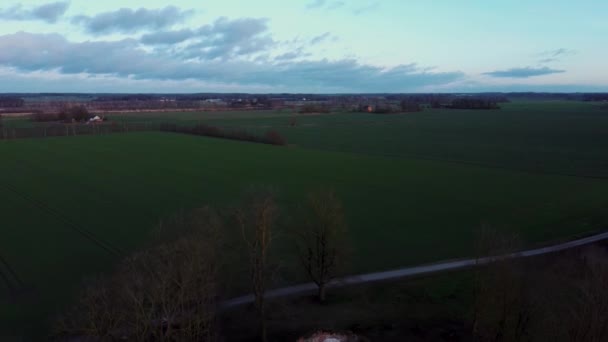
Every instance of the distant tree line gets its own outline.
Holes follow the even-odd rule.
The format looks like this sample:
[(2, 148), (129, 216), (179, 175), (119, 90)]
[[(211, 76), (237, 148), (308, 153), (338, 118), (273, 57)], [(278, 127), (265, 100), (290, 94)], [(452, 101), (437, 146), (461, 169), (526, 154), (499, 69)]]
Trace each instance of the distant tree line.
[(259, 143), (282, 146), (287, 145), (287, 141), (281, 134), (274, 130), (267, 131), (263, 136), (258, 136), (247, 132), (243, 130), (227, 130), (214, 126), (203, 124), (198, 124), (194, 126), (182, 126), (172, 123), (161, 123), (160, 128), (161, 131), (187, 134), (211, 137), (234, 140), (245, 141)]
[(331, 112), (331, 108), (329, 105), (325, 104), (306, 104), (301, 107), (300, 108), (299, 113), (305, 114), (320, 113), (329, 113)]
[(123, 94), (119, 95), (107, 95), (99, 96), (91, 101), (94, 102), (101, 102), (122, 101), (148, 101), (159, 100), (163, 98), (156, 95), (146, 94)]
[(604, 101), (608, 101), (608, 93), (591, 93), (587, 94), (583, 94), (582, 99), (584, 101), (592, 102)]
[(410, 99), (404, 99), (398, 102), (394, 101), (374, 101), (367, 103), (359, 104), (356, 110), (360, 112), (372, 113), (379, 114), (391, 114), (411, 112), (417, 112), (422, 111), (422, 107), (420, 103), (414, 100)]
[(454, 99), (451, 103), (447, 108), (456, 109), (501, 109), (496, 101), (491, 99), (475, 98), (459, 98), (458, 99)]
[(77, 105), (75, 106), (64, 106), (60, 109), (58, 113), (45, 113), (38, 111), (31, 116), (31, 120), (37, 122), (83, 122), (88, 120), (94, 116), (89, 113), (88, 109), (83, 105)]
[(25, 103), (25, 100), (19, 97), (7, 96), (0, 96), (0, 108), (20, 108), (24, 107)]
[[(427, 105), (433, 108), (439, 108), (444, 106), (448, 106), (456, 99), (463, 98), (463, 95), (459, 94), (436, 94), (431, 93), (427, 94), (396, 94), (387, 96), (386, 99), (390, 101), (405, 101), (417, 103), (423, 105)], [(506, 94), (496, 93), (478, 93), (469, 97), (500, 103), (511, 102)]]
[(422, 108), (421, 103), (413, 99), (402, 99), (400, 103), (400, 107), (402, 112), (417, 112), (422, 111)]

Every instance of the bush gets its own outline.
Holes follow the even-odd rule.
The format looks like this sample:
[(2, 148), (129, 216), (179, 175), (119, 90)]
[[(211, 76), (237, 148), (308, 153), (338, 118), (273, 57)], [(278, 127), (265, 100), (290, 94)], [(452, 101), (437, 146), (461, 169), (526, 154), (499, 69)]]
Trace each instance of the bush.
[(267, 132), (266, 131), (265, 137), (267, 141), (271, 144), (276, 145), (280, 145), (282, 146), (287, 144), (286, 139), (276, 131), (275, 130), (271, 130)]

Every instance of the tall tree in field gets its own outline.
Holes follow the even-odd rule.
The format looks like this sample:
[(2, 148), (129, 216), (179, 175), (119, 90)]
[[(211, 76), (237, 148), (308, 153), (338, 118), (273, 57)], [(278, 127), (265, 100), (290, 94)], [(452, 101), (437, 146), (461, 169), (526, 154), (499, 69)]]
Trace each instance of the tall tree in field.
[(248, 251), (251, 283), (255, 299), (255, 307), (259, 314), (261, 339), (263, 342), (267, 341), (266, 317), (264, 296), (266, 291), (270, 274), (269, 259), (269, 253), (273, 237), (273, 230), (277, 222), (278, 210), (273, 194), (269, 190), (264, 190), (250, 196), (249, 200), (243, 207), (237, 210), (236, 218), (241, 230)]
[(343, 266), (347, 248), (347, 226), (345, 221), (342, 203), (330, 189), (309, 194), (305, 209), (305, 215), (302, 220), (303, 225), (295, 234), (302, 264), (308, 276), (318, 287), (318, 297), (320, 302), (324, 302), (326, 298), (326, 286), (337, 274)]

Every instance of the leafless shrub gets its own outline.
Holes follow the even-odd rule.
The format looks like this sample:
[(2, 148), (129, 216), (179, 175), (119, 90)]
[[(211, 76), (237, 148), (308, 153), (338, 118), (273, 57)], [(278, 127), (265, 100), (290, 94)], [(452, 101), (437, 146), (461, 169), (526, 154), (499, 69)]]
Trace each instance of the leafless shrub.
[(273, 145), (283, 146), (287, 144), (286, 139), (278, 132), (274, 130), (271, 130), (265, 133), (265, 140), (269, 143)]
[[(122, 262), (117, 271), (106, 280), (98, 281), (87, 288), (75, 307), (56, 323), (54, 335), (60, 337), (78, 337), (104, 340), (109, 339), (176, 341), (188, 340), (205, 341), (213, 341), (217, 339), (216, 318), (217, 277), (219, 265), (218, 250), (221, 245), (220, 233), (221, 229), (211, 210), (205, 208), (188, 215), (185, 219), (166, 223), (158, 233), (160, 243), (143, 251), (135, 253)], [(174, 227), (182, 232), (174, 236), (165, 234), (163, 229), (172, 231)], [(184, 223), (176, 228), (173, 223)]]
[(536, 281), (542, 285), (535, 294), (542, 299), (542, 311), (539, 317), (540, 322), (537, 327), (538, 335), (547, 340), (558, 341), (569, 341), (596, 342), (608, 340), (608, 294), (606, 290), (608, 286), (608, 253), (599, 247), (593, 246), (584, 250), (579, 257), (567, 256), (560, 257), (552, 268), (541, 273), (543, 278)]

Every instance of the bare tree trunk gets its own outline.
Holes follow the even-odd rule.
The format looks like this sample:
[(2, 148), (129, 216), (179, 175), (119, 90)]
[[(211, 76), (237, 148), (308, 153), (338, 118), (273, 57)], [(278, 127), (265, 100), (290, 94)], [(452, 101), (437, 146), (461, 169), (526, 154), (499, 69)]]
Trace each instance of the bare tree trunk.
[(269, 270), (268, 261), (268, 254), (272, 239), (272, 230), (276, 220), (277, 209), (274, 198), (270, 192), (266, 191), (265, 192), (254, 194), (249, 203), (241, 209), (237, 211), (236, 217), (238, 222), (241, 227), (243, 238), (247, 246), (249, 253), (250, 268), (252, 285), (255, 298), (255, 304), (260, 320), (260, 337), (262, 342), (267, 342), (267, 328), (266, 324), (265, 295)]
[(298, 228), (295, 235), (296, 243), (298, 245), (301, 262), (308, 276), (318, 287), (318, 299), (322, 304), (326, 299), (326, 286), (340, 271), (344, 266), (348, 247), (347, 238), (348, 232), (341, 203), (332, 190), (310, 193), (307, 203), (307, 210), (302, 219), (303, 225)]
[(260, 331), (261, 337), (260, 337), (262, 342), (266, 342), (268, 341), (267, 334), (267, 329), (266, 318), (264, 310), (261, 311), (260, 320)]
[(326, 299), (326, 285), (327, 284), (323, 283), (319, 285), (318, 290), (318, 296), (321, 303), (324, 303)]

